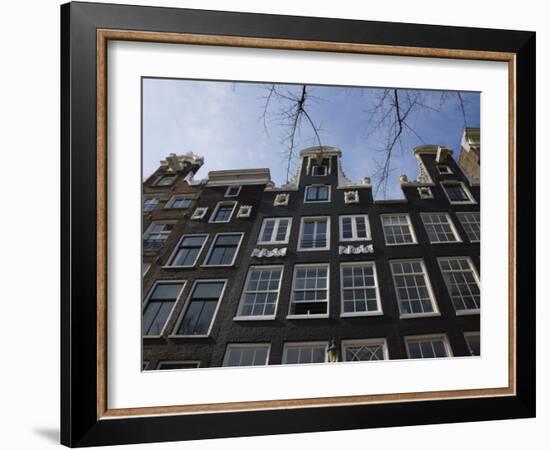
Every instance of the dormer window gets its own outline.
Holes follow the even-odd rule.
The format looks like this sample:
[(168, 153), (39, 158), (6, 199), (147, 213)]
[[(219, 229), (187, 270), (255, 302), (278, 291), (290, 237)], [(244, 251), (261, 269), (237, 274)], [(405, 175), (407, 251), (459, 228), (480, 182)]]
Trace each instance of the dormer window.
[(437, 170), (440, 175), (446, 175), (453, 174), (453, 172), (451, 168), (447, 165), (441, 164), (439, 164), (435, 166)]
[(313, 165), (311, 169), (311, 176), (326, 176), (328, 171), (327, 168), (328, 170), (327, 166), (323, 165)]
[(240, 194), (241, 188), (241, 186), (229, 186), (226, 191), (225, 193), (225, 197), (236, 197)]
[(158, 187), (167, 186), (171, 186), (174, 182), (176, 179), (177, 175), (173, 174), (174, 175), (165, 175), (158, 178), (155, 183), (154, 186), (160, 186)]

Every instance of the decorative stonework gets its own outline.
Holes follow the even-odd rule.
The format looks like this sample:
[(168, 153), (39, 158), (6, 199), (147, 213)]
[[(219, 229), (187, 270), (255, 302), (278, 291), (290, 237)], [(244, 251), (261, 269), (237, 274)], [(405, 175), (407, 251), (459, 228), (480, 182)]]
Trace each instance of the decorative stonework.
[(205, 217), (208, 210), (208, 207), (198, 207), (200, 208), (196, 208), (191, 217), (191, 220), (200, 220), (204, 218)]
[(277, 248), (269, 249), (263, 248), (261, 249), (255, 248), (250, 256), (260, 258), (265, 257), (269, 258), (274, 257), (281, 257), (285, 256), (287, 252), (287, 247), (282, 247), (284, 248)]
[(400, 183), (408, 183), (408, 179), (407, 175), (403, 174), (401, 175), (400, 175), (399, 179)]
[(417, 190), (421, 199), (433, 199), (433, 194), (430, 187), (424, 186), (426, 187), (418, 187)]
[(182, 155), (177, 155), (174, 153), (169, 154), (166, 158), (166, 160), (161, 161), (161, 166), (165, 166), (171, 171), (176, 172), (180, 171), (184, 169), (186, 164), (202, 166), (204, 163), (204, 158), (191, 152), (188, 152)]
[(366, 244), (368, 245), (361, 244), (363, 245), (355, 246), (351, 245), (343, 246), (339, 246), (339, 253), (340, 255), (344, 254), (348, 255), (355, 254), (367, 254), (374, 253), (374, 249), (372, 244)]
[(244, 206), (240, 206), (238, 211), (237, 214), (237, 218), (251, 218), (252, 206), (246, 205), (242, 205)]
[(290, 194), (286, 193), (280, 193), (282, 194), (277, 194), (274, 201), (274, 206), (287, 206), (289, 201), (289, 198)]
[(344, 199), (346, 204), (359, 203), (359, 196), (358, 191), (345, 191), (344, 194)]

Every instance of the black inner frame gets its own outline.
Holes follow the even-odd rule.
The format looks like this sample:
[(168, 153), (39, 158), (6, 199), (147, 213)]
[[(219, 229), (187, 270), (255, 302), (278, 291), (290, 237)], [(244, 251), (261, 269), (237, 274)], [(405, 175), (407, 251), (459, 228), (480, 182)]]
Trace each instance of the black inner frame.
[[(535, 52), (535, 33), (531, 32), (318, 18), (87, 3), (69, 3), (61, 7), (61, 232), (61, 443), (70, 447), (304, 432), (535, 417)], [(96, 367), (97, 363), (96, 210), (96, 32), (98, 28), (288, 39), (505, 52), (516, 53), (516, 109), (517, 113), (516, 148), (517, 324), (516, 396), (409, 402), (223, 413), (121, 418), (97, 420)]]

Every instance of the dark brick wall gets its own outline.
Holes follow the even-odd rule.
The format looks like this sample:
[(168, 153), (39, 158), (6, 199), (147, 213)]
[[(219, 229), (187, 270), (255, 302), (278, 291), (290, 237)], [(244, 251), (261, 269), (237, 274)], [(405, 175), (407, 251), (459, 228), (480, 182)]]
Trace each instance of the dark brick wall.
[[(273, 207), (274, 196), (281, 191), (264, 190), (264, 186), (243, 186), (238, 199), (224, 199), (225, 187), (203, 187), (196, 205), (210, 207), (206, 216), (201, 222), (182, 219), (159, 255), (160, 265), (153, 266), (144, 282), (144, 295), (148, 292), (154, 279), (172, 280), (179, 279), (187, 281), (183, 294), (177, 303), (166, 327), (168, 335), (181, 313), (193, 282), (197, 279), (227, 279), (228, 283), (209, 337), (205, 338), (144, 338), (144, 359), (150, 362), (149, 368), (155, 368), (159, 360), (200, 360), (202, 367), (221, 366), (228, 343), (271, 342), (270, 364), (281, 364), (284, 342), (325, 341), (335, 338), (337, 345), (344, 339), (387, 338), (390, 359), (407, 358), (403, 336), (419, 334), (446, 333), (455, 356), (469, 356), (463, 332), (479, 330), (479, 315), (456, 316), (436, 260), (437, 256), (470, 256), (479, 273), (479, 244), (471, 244), (462, 230), (455, 211), (479, 211), (479, 187), (470, 186), (452, 157), (448, 155), (444, 163), (452, 167), (453, 175), (439, 175), (435, 168), (435, 156), (423, 154), (422, 157), (436, 186), (432, 187), (434, 199), (420, 200), (416, 187), (404, 187), (406, 200), (399, 202), (373, 202), (371, 188), (359, 189), (360, 204), (344, 204), (344, 189), (337, 189), (336, 156), (332, 162), (332, 172), (324, 177), (311, 177), (305, 172), (307, 164), (303, 164), (299, 190), (290, 192), (290, 201), (287, 207)], [(399, 258), (420, 258), (424, 260), (441, 316), (434, 317), (400, 319), (395, 291), (390, 269), (389, 260)], [(340, 318), (340, 261), (375, 261), (383, 316)], [(294, 265), (302, 263), (330, 263), (329, 306), (329, 318), (309, 319), (287, 319)], [(282, 284), (275, 320), (255, 321), (234, 321), (249, 265), (284, 265)], [(373, 254), (339, 255), (339, 214), (368, 214), (372, 236)], [(292, 217), (292, 227), (286, 256), (279, 258), (254, 258), (250, 256), (254, 248), (269, 247), (256, 245), (263, 219), (270, 217)], [(198, 267), (190, 269), (162, 269), (182, 233), (209, 233), (208, 241), (198, 261)], [(217, 232), (245, 232), (234, 267), (220, 268), (200, 267)], [(301, 216), (330, 216), (330, 251), (297, 252)], [(408, 212), (419, 244), (390, 247), (386, 246), (379, 214)], [(430, 244), (419, 213), (428, 211), (449, 213), (463, 242), (450, 244)], [(450, 205), (438, 181), (457, 180), (464, 182), (478, 203), (473, 205)], [(208, 220), (218, 201), (236, 200), (238, 204), (230, 224), (210, 224)], [(304, 188), (310, 184), (331, 184), (331, 203), (304, 204)], [(248, 219), (236, 219), (238, 205), (253, 205), (252, 217)]]

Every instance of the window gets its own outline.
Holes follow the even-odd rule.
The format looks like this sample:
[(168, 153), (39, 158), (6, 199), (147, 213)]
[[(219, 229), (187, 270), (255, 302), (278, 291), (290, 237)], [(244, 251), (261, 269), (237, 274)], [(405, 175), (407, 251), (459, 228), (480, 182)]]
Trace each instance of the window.
[(468, 333), (464, 333), (464, 336), (471, 356), (480, 356), (480, 336), (479, 332), (466, 332)]
[(326, 176), (328, 171), (328, 170), (327, 166), (323, 165), (312, 165), (311, 171), (311, 175), (314, 176)]
[(159, 177), (155, 183), (155, 186), (169, 186), (173, 184), (177, 176), (175, 175), (166, 175)]
[(306, 186), (305, 191), (305, 202), (330, 202), (330, 186), (326, 185), (312, 185), (310, 186)]
[(345, 191), (344, 194), (344, 198), (345, 204), (348, 204), (359, 203), (359, 195), (358, 191)]
[(276, 194), (274, 201), (274, 206), (287, 206), (289, 202), (289, 200), (290, 194), (286, 193)]
[(149, 212), (153, 210), (157, 206), (159, 202), (159, 198), (148, 198), (144, 200), (143, 207), (143, 212)]
[(205, 217), (208, 210), (208, 207), (199, 207), (195, 209), (191, 217), (192, 220), (200, 220), (204, 218)]
[(240, 206), (237, 213), (237, 218), (250, 218), (251, 216), (252, 210), (252, 206), (248, 205), (242, 205), (244, 206)]
[(458, 217), (463, 229), (466, 233), (468, 238), (471, 242), (480, 242), (480, 212), (462, 212), (457, 214), (457, 218)]
[(205, 336), (209, 335), (210, 331), (217, 309), (220, 300), (224, 291), (226, 280), (209, 280), (207, 281), (196, 281), (193, 286), (192, 291), (189, 297), (183, 314), (179, 323), (176, 328), (176, 335), (183, 336)]
[(311, 343), (288, 343), (284, 344), (282, 364), (300, 364), (321, 363), (326, 362), (326, 356), (328, 344), (325, 342), (315, 342)]
[(446, 194), (448, 199), (451, 204), (467, 204), (476, 203), (474, 199), (470, 193), (466, 188), (463, 183), (459, 182), (447, 182), (441, 184)]
[(143, 246), (143, 251), (155, 251), (161, 248), (173, 229), (175, 224), (171, 222), (153, 222), (149, 227), (144, 235)]
[(418, 187), (417, 189), (420, 199), (433, 199), (433, 194), (430, 187), (429, 187), (423, 186), (425, 187)]
[(249, 268), (238, 310), (237, 318), (255, 318), (266, 319), (275, 318), (276, 308), (280, 291), (283, 270), (283, 266), (253, 266)]
[(212, 266), (230, 266), (234, 264), (242, 238), (243, 233), (218, 233), (215, 237), (210, 249), (208, 256), (207, 254), (205, 265)]
[(189, 369), (198, 368), (200, 365), (200, 361), (160, 361), (157, 366), (157, 370), (168, 370)]
[(452, 356), (451, 348), (445, 335), (434, 335), (432, 336), (418, 336), (406, 337), (405, 340), (407, 350), (408, 358), (413, 359), (447, 357)]
[(441, 164), (436, 165), (436, 167), (439, 174), (444, 175), (453, 174), (453, 172), (449, 166), (447, 165)]
[(330, 247), (330, 217), (303, 217), (301, 222), (300, 233), (300, 238), (298, 250), (302, 251), (315, 250), (328, 250)]
[(439, 265), (448, 291), (457, 314), (478, 313), (480, 306), (480, 295), (479, 280), (472, 263), (470, 259), (466, 257), (448, 257), (443, 258), (438, 258)]
[(183, 235), (170, 260), (170, 266), (177, 267), (194, 267), (206, 241), (208, 236), (206, 233), (202, 235)]
[(183, 197), (177, 196), (173, 196), (166, 205), (165, 208), (170, 209), (185, 209), (189, 207), (192, 201), (191, 199)]
[(223, 366), (233, 367), (242, 366), (264, 366), (268, 364), (268, 361), (270, 349), (270, 344), (264, 343), (259, 344), (229, 344), (227, 347), (223, 362)]
[(437, 307), (434, 299), (424, 263), (421, 259), (415, 259), (413, 260), (404, 260), (390, 261), (391, 268), (401, 317), (434, 315), (438, 314)]
[(230, 221), (234, 210), (236, 206), (237, 202), (219, 202), (216, 207), (210, 219), (210, 223), (226, 223)]
[(371, 238), (369, 222), (367, 215), (348, 215), (344, 216), (340, 216), (340, 241), (347, 241), (370, 240)]
[(224, 197), (236, 197), (240, 194), (241, 188), (241, 186), (230, 186), (226, 189)]
[(350, 340), (342, 342), (342, 361), (367, 361), (384, 360), (389, 359), (388, 356), (387, 345), (385, 339), (368, 339), (364, 340)]
[(320, 317), (328, 317), (328, 288), (329, 264), (318, 264), (314, 265), (295, 265), (290, 306), (289, 317), (295, 318)]
[(374, 262), (355, 262), (353, 263), (342, 263), (340, 267), (341, 271), (341, 294), (342, 316), (356, 316), (382, 313), (378, 290), (375, 266)]
[(415, 244), (417, 243), (413, 228), (408, 214), (386, 214), (380, 216), (385, 237), (386, 245), (392, 245)]
[(273, 244), (273, 245), (280, 244), (287, 244), (289, 239), (292, 219), (290, 218), (269, 218), (263, 220), (262, 226), (260, 232), (257, 243), (266, 245)]
[(430, 243), (442, 243), (461, 242), (460, 238), (449, 215), (446, 213), (421, 213), (421, 217), (423, 221)]
[(154, 286), (144, 304), (142, 326), (142, 331), (144, 336), (160, 336), (162, 333), (168, 318), (177, 299), (180, 295), (183, 289), (185, 282), (157, 282)]

